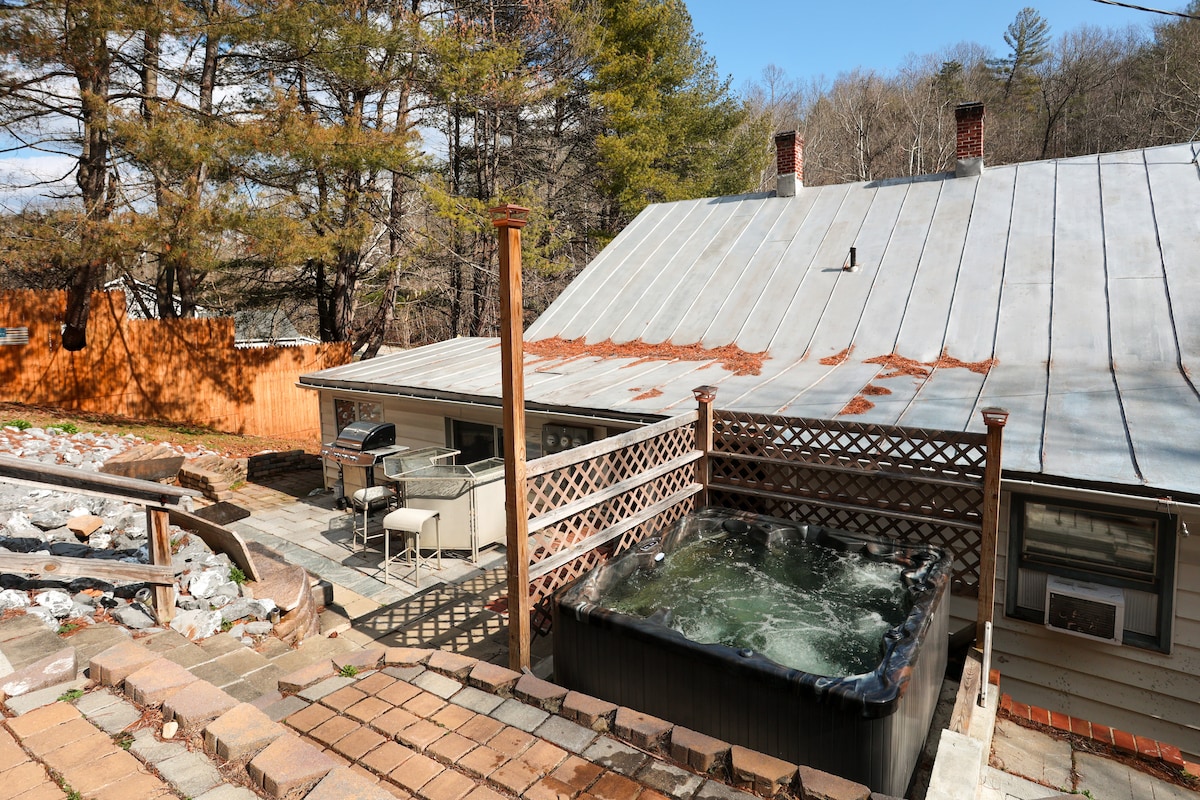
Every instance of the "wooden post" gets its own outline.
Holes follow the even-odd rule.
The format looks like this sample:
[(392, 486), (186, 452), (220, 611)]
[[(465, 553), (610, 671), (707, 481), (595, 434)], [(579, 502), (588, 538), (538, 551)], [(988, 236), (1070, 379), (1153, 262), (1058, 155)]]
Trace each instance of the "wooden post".
[(696, 462), (696, 481), (702, 488), (698, 498), (701, 506), (709, 505), (709, 493), (710, 471), (709, 456), (713, 448), (714, 437), (713, 424), (713, 403), (718, 388), (710, 385), (702, 385), (692, 390), (698, 403), (698, 419), (696, 425), (696, 449), (704, 454), (702, 458)]
[(985, 470), (983, 491), (984, 501), (981, 536), (976, 636), (976, 647), (983, 647), (986, 624), (992, 621), (994, 608), (1000, 497), (1002, 443), (1002, 431), (1008, 419), (1008, 411), (997, 408), (984, 408), (982, 412), (987, 429)]
[(528, 210), (511, 204), (490, 209), (493, 223), (499, 230), (500, 296), (501, 330), (503, 430), (505, 474), (508, 609), (509, 617), (509, 667), (517, 671), (530, 666), (531, 608), (529, 590), (528, 517), (527, 506), (523, 363), (523, 316), (520, 230), (527, 222)]
[[(162, 508), (146, 507), (147, 527), (150, 548), (151, 564), (158, 566), (170, 566), (172, 562), (169, 528), (169, 512)], [(174, 615), (175, 599), (174, 583), (165, 585), (155, 585), (154, 590), (154, 604), (157, 621), (161, 624), (169, 623)]]

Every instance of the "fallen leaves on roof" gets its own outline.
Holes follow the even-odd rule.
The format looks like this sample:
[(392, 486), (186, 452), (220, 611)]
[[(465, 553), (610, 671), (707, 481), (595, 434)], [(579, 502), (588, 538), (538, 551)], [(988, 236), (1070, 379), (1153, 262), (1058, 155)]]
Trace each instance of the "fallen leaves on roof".
[(524, 352), (543, 357), (568, 360), (587, 357), (604, 358), (626, 358), (635, 359), (634, 364), (657, 360), (668, 361), (715, 361), (735, 375), (760, 375), (767, 352), (750, 353), (732, 344), (714, 348), (705, 348), (699, 344), (677, 345), (668, 341), (654, 345), (638, 340), (621, 343), (614, 342), (610, 339), (590, 344), (583, 339), (565, 340), (560, 337), (524, 342)]
[(868, 400), (860, 394), (851, 399), (838, 413), (837, 416), (862, 414), (874, 407), (874, 403)]
[(851, 346), (831, 356), (828, 356), (819, 360), (819, 364), (827, 366), (834, 366), (839, 365), (847, 360), (855, 347)]
[(643, 391), (640, 387), (636, 387), (630, 390), (632, 392), (641, 392), (632, 399), (636, 401), (639, 400), (652, 399), (663, 395), (663, 391), (656, 387)]

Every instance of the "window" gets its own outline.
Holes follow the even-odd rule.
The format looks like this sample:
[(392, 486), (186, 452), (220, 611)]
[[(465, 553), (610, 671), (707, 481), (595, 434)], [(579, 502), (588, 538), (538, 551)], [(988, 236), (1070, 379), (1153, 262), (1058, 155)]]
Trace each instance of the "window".
[(1044, 620), (1046, 580), (1051, 575), (1123, 590), (1125, 609), (1123, 643), (1165, 651), (1169, 649), (1175, 543), (1173, 519), (1167, 515), (1133, 511), (1064, 500), (1045, 500), (1013, 495), (1010, 529), (1009, 572), (1007, 606), (1009, 616), (1036, 622)]
[(382, 404), (377, 402), (358, 401), (349, 399), (334, 399), (334, 406), (337, 432), (342, 431), (346, 426), (354, 422), (361, 421), (382, 422)]
[(499, 427), (488, 424), (452, 419), (449, 422), (449, 447), (462, 451), (455, 458), (456, 464), (469, 464), (494, 457), (503, 457), (503, 434)]

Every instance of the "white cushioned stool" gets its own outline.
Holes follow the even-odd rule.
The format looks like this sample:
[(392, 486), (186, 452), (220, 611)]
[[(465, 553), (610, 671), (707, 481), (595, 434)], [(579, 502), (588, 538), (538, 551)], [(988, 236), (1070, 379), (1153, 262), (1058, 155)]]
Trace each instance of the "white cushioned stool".
[(361, 511), (361, 519), (355, 513), (352, 538), (352, 546), (356, 546), (360, 538), (365, 548), (367, 540), (383, 534), (382, 530), (377, 531), (373, 534), (368, 534), (369, 513), (375, 510), (392, 508), (396, 504), (397, 496), (388, 486), (373, 486), (356, 490), (351, 497), (352, 513)]
[[(421, 540), (431, 523), (435, 541), (433, 548), (437, 559), (437, 570), (441, 570), (440, 524), (440, 512), (425, 509), (401, 508), (387, 514), (383, 521), (384, 535), (384, 552), (383, 563), (385, 584), (389, 579), (389, 565), (394, 560), (403, 558), (413, 566), (413, 579), (414, 587), (419, 589), (419, 570), (428, 560), (421, 557)], [(404, 534), (404, 549), (394, 557), (390, 553), (390, 537), (394, 533)]]

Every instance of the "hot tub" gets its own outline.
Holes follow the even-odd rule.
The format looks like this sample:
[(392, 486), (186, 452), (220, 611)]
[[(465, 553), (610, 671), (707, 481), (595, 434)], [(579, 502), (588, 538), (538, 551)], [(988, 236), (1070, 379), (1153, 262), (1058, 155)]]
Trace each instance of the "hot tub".
[(561, 590), (554, 603), (554, 670), (559, 684), (785, 760), (825, 770), (897, 797), (904, 796), (930, 724), (947, 661), (949, 557), (934, 547), (899, 544), (880, 538), (721, 509), (702, 509)]

